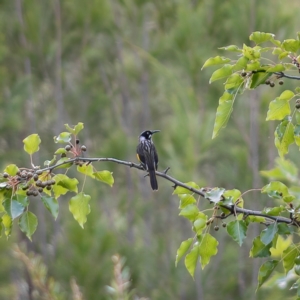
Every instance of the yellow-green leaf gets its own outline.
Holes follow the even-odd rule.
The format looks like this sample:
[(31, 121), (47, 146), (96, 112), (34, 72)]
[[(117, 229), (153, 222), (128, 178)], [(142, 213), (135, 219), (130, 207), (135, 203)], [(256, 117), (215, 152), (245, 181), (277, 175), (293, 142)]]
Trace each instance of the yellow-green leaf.
[(193, 238), (190, 238), (182, 242), (180, 246), (177, 251), (175, 264), (177, 267), (177, 265), (180, 260), (186, 253), (189, 249), (193, 241)]
[(278, 264), (279, 261), (277, 260), (271, 260), (262, 264), (259, 270), (258, 277), (258, 284), (257, 289), (262, 286), (262, 285), (269, 277)]
[(288, 90), (285, 90), (285, 91), (281, 93), (281, 94), (278, 98), (279, 100), (283, 100), (288, 101), (292, 99), (295, 95), (292, 91)]
[[(183, 187), (179, 186), (177, 186), (173, 193), (173, 195), (188, 194), (192, 194), (193, 192)], [(184, 183), (188, 186), (192, 187), (197, 190), (201, 188), (194, 182), (186, 182), (188, 183)]]
[(199, 256), (199, 242), (196, 242), (193, 247), (191, 251), (186, 255), (185, 260), (185, 265), (188, 271), (193, 278), (194, 278), (195, 268), (196, 270), (197, 263)]
[(290, 105), (288, 101), (284, 100), (279, 100), (281, 99), (277, 98), (276, 99), (270, 102), (266, 120), (268, 121), (271, 120), (281, 120), (285, 117), (291, 113)]
[(19, 170), (19, 169), (15, 164), (11, 164), (5, 167), (7, 168), (3, 169), (5, 170), (3, 171), (11, 176), (15, 176)]
[(258, 44), (269, 41), (273, 39), (274, 39), (275, 35), (274, 34), (262, 32), (257, 31), (255, 32), (254, 32), (250, 35), (249, 39), (253, 41), (257, 44)]
[(69, 132), (63, 132), (58, 135), (60, 136), (55, 136), (54, 138), (54, 142), (57, 143), (67, 143), (71, 141), (71, 133)]
[(214, 72), (213, 73), (209, 81), (209, 83), (211, 83), (213, 82), (229, 76), (232, 74), (232, 70), (233, 66), (228, 64), (225, 64), (224, 66)]
[(90, 163), (89, 165), (84, 164), (80, 166), (79, 164), (77, 167), (77, 171), (93, 178), (95, 178), (93, 167)]
[(219, 101), (219, 105), (217, 109), (212, 138), (215, 138), (218, 134), (221, 129), (225, 127), (226, 127), (228, 121), (233, 110), (234, 99), (234, 95), (231, 94), (227, 92), (224, 92), (222, 96), (220, 97)]
[(24, 149), (27, 153), (31, 155), (39, 150), (39, 146), (41, 142), (41, 140), (38, 134), (31, 134), (23, 140), (24, 145)]
[(295, 53), (300, 49), (300, 42), (299, 40), (291, 39), (286, 39), (288, 40), (284, 40), (282, 44), (283, 48), (287, 51)]
[(96, 179), (105, 183), (111, 186), (112, 187), (114, 183), (114, 179), (112, 175), (112, 172), (106, 170), (102, 171), (94, 172), (93, 175), (95, 178)]
[(287, 154), (289, 149), (289, 145), (293, 143), (294, 141), (294, 126), (290, 121), (286, 120), (283, 120), (277, 127), (275, 131), (275, 145), (281, 158), (283, 158), (285, 154)]
[(211, 257), (217, 254), (218, 250), (217, 248), (218, 244), (218, 241), (212, 236), (208, 233), (205, 234), (198, 237), (199, 243), (199, 250), (198, 252), (200, 257), (200, 261), (202, 269), (206, 268), (205, 267), (209, 262)]
[(224, 64), (229, 62), (232, 61), (228, 58), (223, 57), (219, 56), (215, 56), (217, 57), (212, 57), (207, 60), (206, 61), (201, 69), (203, 69), (209, 66), (216, 65)]
[(81, 192), (75, 196), (70, 199), (69, 204), (69, 209), (71, 213), (72, 213), (74, 218), (79, 224), (83, 229), (85, 222), (86, 224), (87, 216), (90, 212), (90, 207), (89, 202), (91, 198), (90, 196), (85, 194)]
[(19, 222), (19, 226), (22, 232), (24, 232), (29, 239), (31, 240), (31, 236), (33, 235), (36, 230), (38, 224), (38, 220), (36, 216), (31, 212), (29, 211), (27, 211), (20, 217)]

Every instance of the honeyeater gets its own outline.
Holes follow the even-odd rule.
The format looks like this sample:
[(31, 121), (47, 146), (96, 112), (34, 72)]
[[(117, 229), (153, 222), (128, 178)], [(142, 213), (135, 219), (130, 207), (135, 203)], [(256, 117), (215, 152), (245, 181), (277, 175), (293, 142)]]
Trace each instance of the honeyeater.
[(159, 132), (161, 130), (146, 130), (141, 133), (139, 137), (139, 142), (137, 148), (137, 157), (145, 169), (149, 172), (150, 182), (151, 186), (153, 190), (158, 190), (158, 186), (155, 172), (157, 169), (158, 161), (158, 157), (156, 149), (152, 140), (152, 135), (155, 133)]

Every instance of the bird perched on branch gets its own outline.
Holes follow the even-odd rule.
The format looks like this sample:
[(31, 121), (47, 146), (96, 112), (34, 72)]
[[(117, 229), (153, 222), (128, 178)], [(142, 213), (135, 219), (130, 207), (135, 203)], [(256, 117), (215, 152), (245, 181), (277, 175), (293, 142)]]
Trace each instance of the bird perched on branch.
[(139, 143), (137, 147), (137, 157), (145, 169), (149, 172), (150, 182), (151, 186), (153, 190), (158, 190), (158, 186), (155, 172), (157, 169), (158, 161), (158, 157), (156, 149), (152, 140), (152, 135), (155, 133), (159, 132), (161, 130), (146, 130), (141, 133), (139, 137)]

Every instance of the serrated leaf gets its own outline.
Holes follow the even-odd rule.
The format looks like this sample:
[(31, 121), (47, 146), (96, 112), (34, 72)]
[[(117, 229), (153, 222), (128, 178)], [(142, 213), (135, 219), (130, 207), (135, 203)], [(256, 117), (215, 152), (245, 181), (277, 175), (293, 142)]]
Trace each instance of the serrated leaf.
[(103, 171), (94, 172), (93, 175), (94, 176), (96, 177), (94, 178), (105, 183), (111, 186), (112, 187), (114, 183), (114, 179), (112, 175), (112, 172), (111, 172), (105, 170)]
[(86, 216), (90, 213), (90, 207), (89, 202), (91, 198), (90, 196), (85, 194), (81, 192), (75, 196), (70, 199), (69, 204), (69, 209), (71, 213), (72, 213), (74, 218), (79, 224), (83, 229), (86, 222), (87, 218)]
[(271, 67), (266, 70), (266, 72), (269, 72), (267, 73), (272, 72), (272, 73), (275, 72), (280, 72), (285, 70), (285, 69), (284, 65), (280, 64), (278, 64), (276, 65)]
[(235, 241), (241, 246), (243, 242), (246, 237), (247, 227), (246, 222), (243, 220), (236, 220), (228, 223), (226, 227), (228, 233), (233, 239)]
[(93, 167), (91, 164), (87, 165), (88, 164), (84, 164), (80, 166), (79, 164), (77, 167), (77, 171), (93, 178), (95, 178)]
[(30, 155), (31, 155), (39, 150), (39, 146), (41, 142), (41, 140), (38, 134), (31, 134), (23, 140), (24, 146), (24, 150)]
[(207, 60), (206, 61), (202, 67), (201, 70), (209, 66), (224, 64), (225, 64), (231, 61), (229, 58), (218, 56), (214, 57), (212, 57)]
[(278, 264), (279, 261), (277, 260), (271, 260), (262, 264), (259, 270), (258, 277), (258, 285), (257, 289), (263, 285), (263, 284), (269, 277)]
[(11, 218), (8, 214), (4, 214), (2, 217), (2, 223), (5, 229), (5, 234), (8, 238), (11, 234), (11, 232), (13, 223)]
[(29, 211), (27, 211), (20, 217), (19, 222), (19, 226), (22, 232), (24, 232), (29, 239), (31, 240), (31, 236), (33, 235), (36, 230), (38, 224), (38, 220), (36, 216), (31, 212)]
[(60, 136), (55, 136), (54, 138), (54, 142), (57, 143), (69, 143), (71, 140), (71, 133), (69, 132), (63, 132), (58, 135)]
[(182, 242), (180, 246), (177, 251), (175, 265), (177, 266), (178, 263), (181, 259), (186, 253), (189, 249), (193, 241), (193, 238), (190, 238)]
[(283, 48), (287, 51), (296, 53), (300, 48), (300, 42), (299, 40), (291, 39), (286, 39), (288, 40), (284, 40), (282, 44)]
[(4, 170), (4, 172), (8, 173), (11, 176), (15, 176), (19, 170), (19, 169), (15, 164), (11, 164), (7, 166), (6, 167)]
[(278, 151), (280, 157), (283, 158), (285, 154), (287, 154), (289, 149), (288, 149), (290, 144), (291, 145), (294, 141), (294, 125), (290, 122), (286, 120), (283, 120), (277, 127), (275, 131), (275, 145)]
[(13, 219), (11, 220), (13, 220), (18, 217), (22, 214), (25, 208), (22, 204), (15, 200), (10, 199), (6, 199), (3, 203), (3, 205), (7, 214)]
[(280, 120), (285, 119), (283, 118), (289, 115), (290, 115), (291, 111), (289, 102), (285, 101), (286, 100), (281, 100), (278, 98), (274, 99), (276, 100), (271, 101), (269, 105), (269, 109), (267, 113), (267, 117), (266, 119), (267, 121), (272, 120)]
[(260, 239), (260, 235), (253, 240), (253, 245), (250, 251), (250, 257), (256, 258), (257, 257), (269, 257), (271, 253), (270, 250), (271, 246), (272, 248), (272, 243), (271, 243), (267, 245), (263, 244)]
[(222, 196), (225, 191), (225, 189), (223, 188), (214, 188), (205, 193), (205, 198), (212, 202), (217, 203), (221, 201), (223, 199)]
[(179, 194), (180, 202), (179, 209), (183, 209), (185, 207), (190, 204), (196, 203), (196, 199), (190, 194)]
[(199, 212), (196, 218), (196, 219), (193, 224), (193, 229), (196, 233), (198, 235), (202, 234), (203, 229), (206, 228), (207, 217), (208, 216), (201, 212)]
[(285, 239), (280, 235), (279, 234), (276, 243), (276, 248), (274, 248), (274, 246), (270, 249), (272, 258), (273, 257), (276, 257), (281, 258), (284, 250), (285, 250), (291, 245), (292, 241), (292, 237), (290, 236), (286, 239)]
[(215, 138), (218, 134), (221, 129), (226, 127), (228, 121), (233, 110), (234, 99), (234, 95), (231, 94), (227, 92), (223, 92), (225, 93), (220, 97), (219, 101), (219, 105), (217, 109), (212, 138)]
[(232, 70), (233, 66), (228, 64), (225, 64), (224, 66), (217, 70), (213, 72), (213, 73), (209, 81), (210, 85), (213, 82), (229, 76), (232, 74)]
[(262, 32), (256, 31), (257, 32), (253, 32), (250, 36), (249, 39), (253, 41), (257, 44), (263, 43), (264, 42), (271, 41), (275, 36), (274, 34)]
[(286, 274), (294, 267), (294, 263), (295, 259), (299, 254), (299, 250), (295, 244), (291, 245), (286, 249), (283, 252), (283, 258), (282, 256), (283, 262), (283, 266)]
[(260, 235), (260, 239), (263, 244), (267, 245), (272, 242), (278, 230), (277, 224), (275, 221), (274, 223), (270, 225), (265, 229), (262, 231)]
[(196, 218), (199, 212), (199, 210), (197, 206), (193, 204), (190, 204), (185, 207), (180, 211), (179, 215), (184, 217), (190, 220), (191, 221), (195, 221)]
[(217, 251), (218, 242), (215, 238), (208, 233), (205, 234), (198, 237), (199, 243), (199, 251), (200, 261), (202, 269), (209, 263), (211, 257), (217, 254), (218, 250)]
[(235, 45), (229, 45), (229, 46), (218, 48), (221, 50), (223, 50), (233, 52), (242, 52), (242, 50)]
[(45, 206), (52, 215), (56, 221), (58, 215), (59, 209), (59, 205), (57, 199), (56, 199), (53, 197), (46, 196), (42, 196), (41, 199), (43, 202)]
[[(174, 191), (173, 194), (173, 195), (188, 194), (192, 194), (193, 192), (183, 187), (179, 186), (177, 186)], [(197, 190), (201, 188), (194, 182), (188, 182), (184, 184), (191, 187), (192, 187)]]
[(195, 268), (196, 270), (197, 263), (199, 256), (199, 244), (200, 243), (196, 242), (193, 247), (191, 251), (186, 255), (185, 260), (185, 265), (188, 271), (193, 278), (194, 278)]

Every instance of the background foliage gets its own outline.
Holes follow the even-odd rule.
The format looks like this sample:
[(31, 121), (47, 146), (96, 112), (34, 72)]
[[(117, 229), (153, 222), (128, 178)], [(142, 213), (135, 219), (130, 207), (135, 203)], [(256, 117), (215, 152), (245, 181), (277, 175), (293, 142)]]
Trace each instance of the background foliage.
[[(274, 122), (264, 123), (270, 99), (274, 99), (284, 89), (293, 89), (293, 83), (286, 82), (284, 87), (261, 87), (253, 93), (246, 93), (241, 96), (225, 131), (212, 141), (211, 137), (216, 107), (223, 88), (221, 84), (207, 85), (212, 72), (200, 70), (207, 58), (221, 53), (216, 48), (231, 44), (242, 45), (252, 31), (273, 32), (279, 40), (295, 36), (298, 30), (297, 1), (289, 1), (289, 5), (276, 0), (269, 4), (253, 0), (246, 3), (235, 0), (225, 2), (215, 1), (106, 1), (102, 0), (82, 1), (60, 1), (14, 0), (0, 2), (0, 88), (1, 114), (0, 163), (3, 168), (10, 163), (30, 166), (30, 161), (24, 152), (22, 140), (31, 133), (38, 133), (42, 138), (41, 150), (34, 158), (34, 163), (38, 165), (51, 158), (57, 147), (52, 141), (63, 129), (63, 123), (76, 124), (80, 121), (85, 124), (84, 135), (79, 138), (88, 147), (87, 155), (94, 157), (112, 157), (134, 161), (138, 133), (147, 128), (162, 130), (155, 138), (160, 160), (160, 170), (171, 166), (170, 174), (182, 181), (194, 180), (200, 186), (221, 186), (227, 189), (237, 187), (241, 190), (262, 187), (265, 180), (259, 175), (259, 170), (273, 168), (277, 152), (273, 144)], [(108, 186), (87, 181), (84, 187), (92, 197), (90, 212), (84, 231), (69, 213), (67, 201), (60, 200), (60, 214), (55, 222), (41, 202), (36, 201), (34, 210), (41, 222), (30, 244), (20, 232), (14, 232), (9, 240), (1, 239), (0, 299), (27, 299), (28, 270), (26, 260), (19, 250), (11, 251), (12, 243), (25, 241), (28, 250), (40, 255), (51, 277), (58, 283), (61, 297), (75, 298), (77, 286), (86, 299), (110, 299), (116, 297), (107, 287), (117, 290), (114, 277), (123, 263), (130, 271), (130, 289), (134, 288), (133, 294), (152, 299), (221, 299), (270, 299), (280, 299), (291, 292), (276, 285), (270, 289), (262, 289), (255, 295), (258, 268), (262, 261), (252, 261), (248, 257), (251, 246), (251, 239), (240, 248), (221, 230), (212, 233), (220, 242), (218, 254), (204, 271), (198, 269), (193, 282), (181, 262), (175, 267), (174, 257), (181, 241), (190, 236), (190, 224), (178, 216), (178, 199), (170, 194), (174, 191), (168, 182), (159, 179), (159, 193), (153, 193), (142, 173), (109, 163), (101, 163), (101, 168), (114, 172), (115, 182), (112, 189)], [(254, 208), (262, 209), (270, 200), (258, 194), (244, 199)], [(258, 228), (247, 233), (250, 238), (258, 235)], [(291, 150), (290, 156), (295, 158), (299, 151)], [(18, 260), (12, 258), (13, 253), (19, 253)], [(127, 260), (120, 262), (116, 253)], [(203, 209), (208, 205), (203, 201)]]

